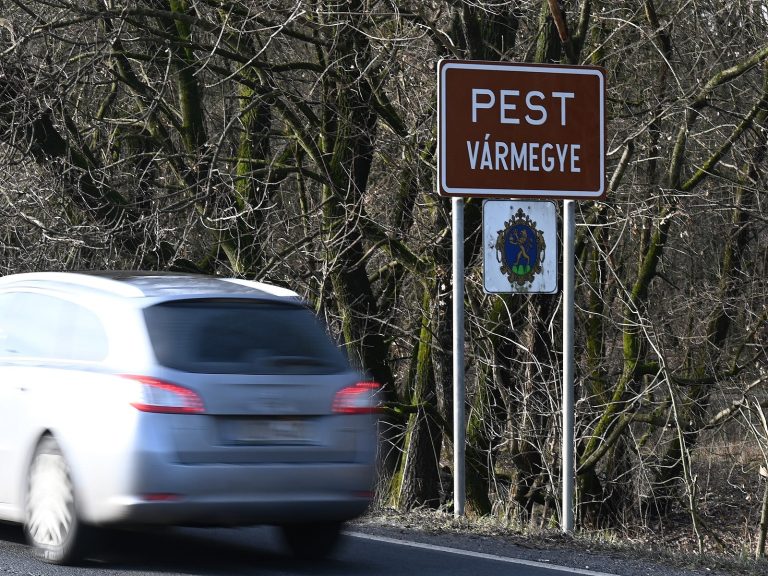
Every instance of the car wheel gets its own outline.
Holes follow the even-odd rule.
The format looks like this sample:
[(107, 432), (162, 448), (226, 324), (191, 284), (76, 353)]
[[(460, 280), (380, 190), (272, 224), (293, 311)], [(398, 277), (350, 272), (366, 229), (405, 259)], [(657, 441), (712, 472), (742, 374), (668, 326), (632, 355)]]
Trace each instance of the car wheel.
[(74, 562), (81, 557), (87, 537), (87, 529), (77, 517), (75, 505), (74, 488), (68, 466), (55, 439), (46, 436), (40, 443), (33, 457), (28, 474), (24, 531), (36, 554), (44, 561), (55, 564), (66, 564)]
[(339, 522), (327, 522), (325, 523), (299, 524), (291, 524), (282, 526), (283, 537), (289, 549), (295, 557), (306, 560), (316, 560), (324, 558), (330, 555), (336, 547), (340, 539), (343, 524)]

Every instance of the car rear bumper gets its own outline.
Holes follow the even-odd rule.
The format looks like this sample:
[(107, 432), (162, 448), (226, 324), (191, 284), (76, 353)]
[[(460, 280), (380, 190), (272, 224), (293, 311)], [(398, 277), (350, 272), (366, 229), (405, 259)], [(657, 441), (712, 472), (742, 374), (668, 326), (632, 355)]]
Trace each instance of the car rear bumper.
[(129, 494), (107, 496), (99, 501), (90, 501), (83, 512), (84, 519), (95, 524), (126, 524), (224, 526), (346, 520), (362, 515), (370, 503), (374, 480), (372, 465), (350, 464), (322, 464), (198, 465), (166, 465), (138, 479)]
[(280, 500), (222, 501), (210, 500), (183, 500), (175, 502), (147, 502), (134, 500), (121, 503), (115, 507), (116, 514), (94, 521), (98, 525), (123, 525), (208, 526), (240, 526), (258, 524), (284, 524), (314, 522), (345, 521), (359, 516), (364, 513), (370, 503), (369, 497), (327, 496), (314, 498), (307, 496), (289, 501)]

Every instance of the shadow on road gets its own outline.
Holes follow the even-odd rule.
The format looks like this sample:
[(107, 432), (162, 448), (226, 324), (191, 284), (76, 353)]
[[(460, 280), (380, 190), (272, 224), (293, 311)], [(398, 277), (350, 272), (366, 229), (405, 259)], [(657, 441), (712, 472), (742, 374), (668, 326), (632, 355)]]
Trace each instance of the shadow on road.
[(342, 557), (343, 548), (351, 545), (351, 538), (343, 537), (336, 555), (324, 561), (306, 562), (295, 559), (285, 549), (275, 530), (269, 527), (229, 529), (159, 529), (146, 531), (102, 530), (93, 554), (78, 566), (69, 568), (48, 566), (32, 559), (32, 550), (27, 546), (22, 528), (18, 525), (0, 523), (0, 545), (15, 557), (41, 563), (41, 574), (95, 575), (102, 574), (174, 574), (195, 575), (312, 574), (359, 574), (367, 572), (369, 567)]
[(0, 541), (24, 544), (26, 542), (23, 530), (21, 526), (17, 524), (11, 524), (0, 522)]
[[(273, 535), (268, 527), (206, 530), (202, 529), (171, 529), (145, 532), (109, 530), (103, 533), (98, 550), (83, 566), (110, 568), (110, 572), (147, 572), (197, 574), (270, 574), (358, 574), (365, 571), (364, 567), (332, 557), (322, 562), (307, 562), (296, 560), (283, 549), (280, 540)], [(346, 538), (340, 545), (340, 550), (349, 542)]]

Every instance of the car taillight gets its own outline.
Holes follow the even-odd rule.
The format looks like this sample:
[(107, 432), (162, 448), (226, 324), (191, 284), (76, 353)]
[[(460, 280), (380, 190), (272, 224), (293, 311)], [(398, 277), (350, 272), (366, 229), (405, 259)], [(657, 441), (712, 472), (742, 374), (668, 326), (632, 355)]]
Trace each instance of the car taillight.
[(181, 386), (147, 376), (123, 375), (124, 378), (140, 383), (138, 398), (130, 404), (141, 411), (146, 412), (177, 414), (195, 414), (204, 413), (205, 409), (203, 402), (199, 395), (193, 391)]
[(375, 413), (380, 411), (380, 404), (377, 396), (380, 386), (374, 382), (358, 382), (357, 384), (342, 389), (335, 395), (332, 408), (334, 413), (351, 414), (366, 414)]

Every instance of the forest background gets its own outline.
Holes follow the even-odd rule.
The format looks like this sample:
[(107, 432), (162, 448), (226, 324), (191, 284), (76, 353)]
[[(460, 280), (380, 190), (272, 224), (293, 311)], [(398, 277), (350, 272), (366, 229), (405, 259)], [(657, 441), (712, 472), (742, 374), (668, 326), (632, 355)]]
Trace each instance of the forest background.
[[(382, 384), (386, 394), (379, 503), (383, 507), (451, 509), (451, 264), (450, 205), (435, 194), (436, 62), (442, 58), (601, 65), (607, 73), (607, 193), (604, 200), (577, 203), (576, 416), (578, 527), (628, 534), (679, 534), (693, 548), (763, 555), (768, 521), (768, 170), (768, 3), (764, 0), (519, 0), (259, 0), (1, 0), (0, 22), (0, 274), (53, 269), (150, 269), (229, 275), (287, 285), (302, 294), (346, 347), (353, 362)], [(561, 368), (560, 295), (487, 295), (481, 287), (480, 201), (468, 200), (465, 215), (468, 514), (498, 518), (521, 529), (557, 525), (559, 515)]]

